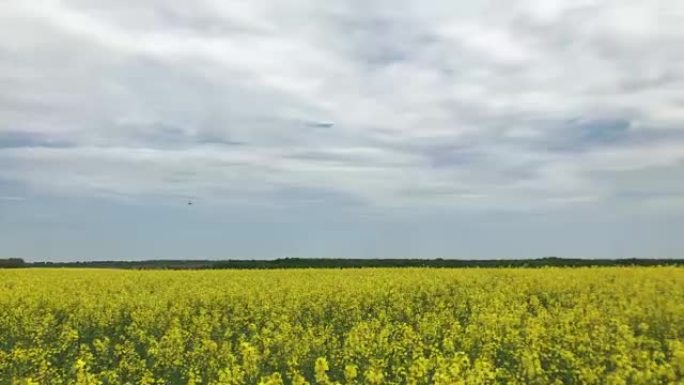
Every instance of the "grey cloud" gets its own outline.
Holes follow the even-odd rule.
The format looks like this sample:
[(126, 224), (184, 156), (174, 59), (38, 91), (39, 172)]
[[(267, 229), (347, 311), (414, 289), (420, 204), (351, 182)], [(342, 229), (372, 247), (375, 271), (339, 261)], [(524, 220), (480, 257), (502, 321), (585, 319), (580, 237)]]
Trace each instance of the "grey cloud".
[(680, 170), (684, 145), (681, 87), (684, 82), (681, 45), (684, 29), (666, 12), (677, 0), (664, 0), (661, 6), (639, 2), (553, 2), (557, 7), (539, 1), (454, 4), (450, 2), (334, 2), (327, 4), (304, 0), (281, 4), (202, 1), (190, 5), (186, 2), (44, 1), (30, 7), (16, 0), (0, 11), (0, 160), (9, 166), (0, 171), (0, 178), (12, 178), (48, 194), (109, 194), (113, 196), (189, 195), (241, 201), (292, 201), (317, 199), (412, 207), (437, 204), (484, 208), (511, 205), (530, 207), (544, 201), (570, 205), (593, 199), (612, 199), (633, 186), (597, 174), (665, 168), (670, 178)]
[(333, 122), (329, 122), (318, 121), (314, 122), (309, 122), (308, 125), (312, 127), (319, 128), (330, 128), (334, 126), (334, 124)]
[(29, 132), (17, 131), (5, 131), (7, 132), (0, 131), (0, 149), (7, 148), (41, 147), (63, 148), (73, 146), (73, 144), (66, 141), (62, 141), (43, 134), (34, 134)]

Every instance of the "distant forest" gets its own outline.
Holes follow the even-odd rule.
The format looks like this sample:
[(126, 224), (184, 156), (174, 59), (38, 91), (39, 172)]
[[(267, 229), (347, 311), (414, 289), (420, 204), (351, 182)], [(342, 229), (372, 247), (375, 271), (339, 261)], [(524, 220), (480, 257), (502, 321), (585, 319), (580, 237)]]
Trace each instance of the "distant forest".
[(20, 258), (0, 259), (0, 268), (23, 268), (46, 267), (79, 268), (110, 268), (133, 269), (273, 269), (296, 268), (359, 268), (382, 267), (420, 267), (443, 268), (464, 268), (479, 267), (483, 268), (516, 267), (536, 268), (545, 267), (618, 266), (657, 266), (661, 265), (684, 266), (684, 259), (573, 259), (553, 257), (535, 259), (492, 259), (486, 260), (436, 259), (362, 259), (318, 258), (314, 259), (302, 258), (284, 258), (272, 260), (157, 260), (135, 261), (94, 261), (72, 262), (26, 262)]

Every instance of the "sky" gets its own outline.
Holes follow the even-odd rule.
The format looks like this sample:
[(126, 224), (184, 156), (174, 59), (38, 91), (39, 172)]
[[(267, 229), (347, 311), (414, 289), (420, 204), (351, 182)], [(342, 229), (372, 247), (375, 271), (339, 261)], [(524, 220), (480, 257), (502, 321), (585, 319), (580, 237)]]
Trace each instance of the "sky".
[(0, 255), (36, 261), (117, 260), (164, 258), (397, 257), (451, 258), (616, 257), (684, 257), (684, 7), (681, 0), (484, 0), (466, 1), (422, 0), (239, 1), (231, 0), (3, 0), (0, 6)]

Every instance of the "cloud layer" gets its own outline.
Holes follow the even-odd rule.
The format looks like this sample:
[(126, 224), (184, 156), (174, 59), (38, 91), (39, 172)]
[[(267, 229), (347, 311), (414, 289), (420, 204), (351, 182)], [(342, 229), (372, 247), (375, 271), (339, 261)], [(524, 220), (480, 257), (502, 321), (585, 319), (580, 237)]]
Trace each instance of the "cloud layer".
[(0, 9), (0, 185), (13, 191), (1, 195), (20, 200), (19, 190), (51, 195), (85, 196), (132, 200), (190, 198), (233, 203), (284, 206), (323, 201), (338, 207), (449, 207), (471, 209), (533, 208), (630, 202), (661, 209), (683, 208), (684, 200), (684, 70), (684, 15), (679, 0), (562, 1), (548, 0), (475, 2), (421, 1), (330, 1), (297, 0), (285, 2), (188, 1), (8, 0)]

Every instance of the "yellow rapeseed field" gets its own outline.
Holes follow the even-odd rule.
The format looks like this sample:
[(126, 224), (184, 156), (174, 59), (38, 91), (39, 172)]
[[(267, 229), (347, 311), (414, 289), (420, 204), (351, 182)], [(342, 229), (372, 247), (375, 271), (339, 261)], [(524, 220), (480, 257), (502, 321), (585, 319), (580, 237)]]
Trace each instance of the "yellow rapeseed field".
[(652, 268), (423, 269), (152, 271), (75, 269), (36, 269), (0, 270), (0, 384), (448, 384), (684, 384), (684, 268), (656, 267)]

